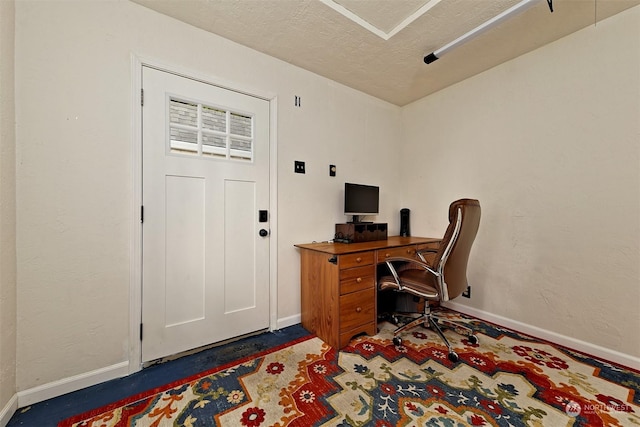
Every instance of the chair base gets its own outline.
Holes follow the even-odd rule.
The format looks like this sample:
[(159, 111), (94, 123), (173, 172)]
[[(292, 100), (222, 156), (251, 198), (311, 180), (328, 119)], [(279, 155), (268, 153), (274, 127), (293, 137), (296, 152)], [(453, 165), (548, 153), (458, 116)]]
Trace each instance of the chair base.
[(390, 315), (392, 319), (397, 320), (393, 323), (398, 324), (397, 317), (411, 317), (413, 320), (396, 328), (393, 333), (393, 341), (395, 345), (401, 345), (402, 341), (399, 335), (405, 331), (421, 325), (435, 331), (448, 348), (448, 358), (453, 362), (457, 362), (459, 358), (441, 329), (440, 324), (467, 338), (473, 344), (477, 344), (479, 341), (471, 328), (470, 328), (440, 317), (433, 313), (428, 303), (425, 303), (424, 313), (418, 317), (414, 317), (416, 313), (394, 313)]

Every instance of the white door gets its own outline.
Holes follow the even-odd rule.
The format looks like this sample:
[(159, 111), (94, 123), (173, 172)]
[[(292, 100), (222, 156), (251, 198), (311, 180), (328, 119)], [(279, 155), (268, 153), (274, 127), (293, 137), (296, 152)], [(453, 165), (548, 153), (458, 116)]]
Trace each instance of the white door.
[(144, 66), (142, 74), (144, 96), (143, 117), (143, 148), (142, 329), (142, 358), (145, 362), (269, 327), (269, 250), (268, 233), (269, 179), (269, 105), (268, 101)]

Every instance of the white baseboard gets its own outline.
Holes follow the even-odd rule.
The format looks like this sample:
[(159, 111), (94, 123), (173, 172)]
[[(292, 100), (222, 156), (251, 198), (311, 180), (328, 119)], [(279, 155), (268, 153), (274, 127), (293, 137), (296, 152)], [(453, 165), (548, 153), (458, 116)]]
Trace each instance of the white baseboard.
[(613, 350), (540, 328), (461, 304), (450, 301), (442, 304), (442, 305), (451, 309), (480, 319), (485, 320), (510, 329), (563, 346), (570, 349), (576, 350), (601, 359), (619, 364), (633, 369), (640, 370), (640, 358)]
[(18, 397), (15, 393), (10, 400), (9, 400), (5, 406), (0, 412), (0, 426), (5, 427), (18, 408)]
[[(129, 375), (129, 362), (122, 362), (117, 364), (71, 377), (38, 386), (33, 388), (18, 392), (0, 414), (0, 421), (4, 420), (5, 413), (7, 413), (7, 423), (17, 408), (21, 408), (27, 406), (72, 392), (107, 381)], [(277, 329), (280, 329), (301, 323), (301, 315), (299, 314), (277, 320)], [(5, 425), (0, 423), (0, 427)]]
[(123, 377), (129, 374), (129, 363), (126, 361), (117, 364), (45, 384), (26, 390), (17, 393), (18, 402), (18, 407), (22, 408), (48, 399), (56, 397), (110, 380)]
[(290, 316), (285, 318), (278, 319), (277, 322), (277, 329), (280, 329), (295, 325), (301, 323), (301, 314), (297, 314), (297, 315)]

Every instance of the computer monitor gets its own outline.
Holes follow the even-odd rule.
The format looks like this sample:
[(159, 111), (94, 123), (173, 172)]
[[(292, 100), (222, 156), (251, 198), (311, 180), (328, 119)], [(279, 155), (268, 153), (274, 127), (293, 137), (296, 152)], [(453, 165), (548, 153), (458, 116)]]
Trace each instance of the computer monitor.
[(353, 224), (362, 222), (361, 217), (363, 216), (376, 215), (379, 213), (379, 187), (377, 186), (349, 183), (345, 183), (344, 192), (344, 211), (345, 215), (351, 215)]

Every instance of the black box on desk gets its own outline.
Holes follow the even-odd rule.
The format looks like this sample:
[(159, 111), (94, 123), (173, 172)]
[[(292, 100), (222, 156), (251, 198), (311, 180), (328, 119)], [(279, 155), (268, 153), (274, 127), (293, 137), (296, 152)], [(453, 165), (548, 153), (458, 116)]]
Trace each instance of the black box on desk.
[(387, 239), (388, 234), (387, 231), (387, 223), (347, 223), (343, 224), (335, 224), (335, 240), (345, 240), (351, 243), (363, 242)]

